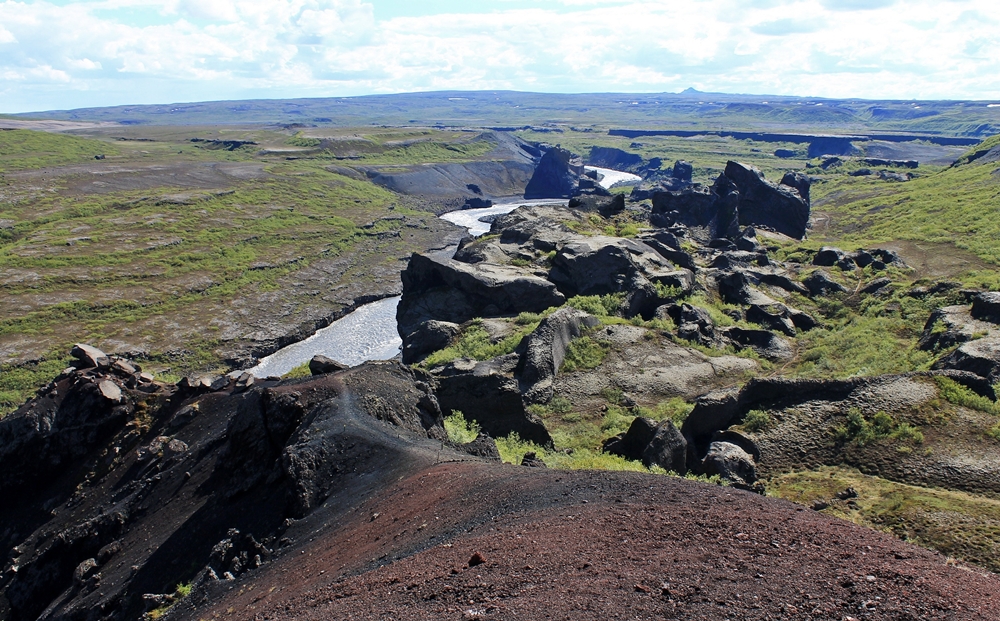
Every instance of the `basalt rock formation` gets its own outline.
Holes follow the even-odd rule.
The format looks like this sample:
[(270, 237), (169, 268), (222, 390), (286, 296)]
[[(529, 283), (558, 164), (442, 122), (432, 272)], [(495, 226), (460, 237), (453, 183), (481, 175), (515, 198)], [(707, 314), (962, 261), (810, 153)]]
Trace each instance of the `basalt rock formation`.
[(787, 174), (781, 184), (774, 184), (766, 180), (757, 168), (730, 161), (711, 187), (696, 185), (677, 190), (653, 193), (653, 223), (665, 227), (680, 224), (690, 228), (695, 236), (706, 242), (716, 238), (737, 238), (742, 225), (764, 228), (798, 239), (804, 237), (809, 220), (809, 178), (803, 175)]

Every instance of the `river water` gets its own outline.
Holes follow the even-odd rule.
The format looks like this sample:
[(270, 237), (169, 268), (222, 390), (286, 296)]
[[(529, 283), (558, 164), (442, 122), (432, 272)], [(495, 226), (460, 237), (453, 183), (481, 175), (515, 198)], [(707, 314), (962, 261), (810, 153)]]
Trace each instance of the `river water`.
[[(257, 377), (281, 376), (317, 355), (323, 355), (350, 366), (354, 366), (368, 360), (388, 360), (398, 355), (402, 343), (396, 328), (396, 307), (401, 297), (395, 296), (364, 305), (304, 340), (290, 345), (262, 359), (248, 372)], [(565, 204), (562, 199), (526, 200), (512, 199), (487, 208), (462, 210), (445, 213), (441, 218), (468, 229), (471, 235), (480, 236), (489, 231), (491, 224), (479, 220), (485, 217), (509, 213), (518, 207), (526, 205)], [(628, 173), (595, 167), (586, 167), (604, 174), (601, 185), (608, 188), (618, 185), (637, 183), (642, 178)]]

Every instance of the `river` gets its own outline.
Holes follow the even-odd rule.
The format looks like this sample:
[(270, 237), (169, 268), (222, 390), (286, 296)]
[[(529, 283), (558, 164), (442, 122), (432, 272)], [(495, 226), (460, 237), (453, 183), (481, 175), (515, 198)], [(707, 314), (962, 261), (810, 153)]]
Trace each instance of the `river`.
[[(281, 376), (318, 355), (323, 355), (350, 366), (354, 366), (368, 360), (388, 360), (398, 355), (402, 343), (396, 328), (396, 307), (401, 297), (395, 296), (364, 305), (302, 341), (289, 345), (262, 359), (247, 372), (257, 377)], [(491, 224), (479, 220), (485, 217), (509, 213), (518, 207), (526, 205), (565, 204), (563, 199), (524, 200), (510, 199), (488, 208), (461, 210), (446, 213), (439, 217), (460, 226), (466, 227), (472, 236), (480, 236), (489, 231)], [(605, 187), (636, 183), (642, 179), (638, 176), (602, 168), (586, 167), (604, 175), (600, 183)]]

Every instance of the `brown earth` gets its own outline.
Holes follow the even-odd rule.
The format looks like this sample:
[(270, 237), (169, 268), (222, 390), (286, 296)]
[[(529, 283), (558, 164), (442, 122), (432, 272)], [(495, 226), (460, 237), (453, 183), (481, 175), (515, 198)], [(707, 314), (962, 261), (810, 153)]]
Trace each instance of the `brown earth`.
[(191, 598), (171, 611), (170, 617), (193, 619), (634, 619), (996, 619), (1000, 582), (996, 576), (949, 564), (942, 556), (788, 503), (731, 489), (674, 478), (626, 473), (550, 471), (475, 463), (442, 463), (425, 468), (372, 495), (339, 520), (303, 534), (308, 540), (289, 549), (283, 557), (235, 583), (222, 583), (215, 594)]

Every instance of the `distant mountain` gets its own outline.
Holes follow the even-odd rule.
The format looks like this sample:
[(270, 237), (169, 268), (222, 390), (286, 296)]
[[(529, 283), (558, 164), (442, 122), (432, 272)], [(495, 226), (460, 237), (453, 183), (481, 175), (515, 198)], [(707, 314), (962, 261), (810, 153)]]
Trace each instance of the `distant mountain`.
[(695, 129), (851, 133), (878, 131), (981, 138), (1000, 132), (1000, 107), (989, 107), (988, 102), (832, 99), (780, 96), (703, 93), (689, 87), (680, 93), (618, 93), (554, 94), (502, 91), (450, 91), (308, 99), (224, 101), (125, 106), (27, 113), (18, 116), (64, 120), (108, 121), (126, 124), (176, 125), (259, 124), (356, 126), (361, 125), (429, 125), (515, 128), (525, 126), (546, 126), (552, 128), (590, 127), (648, 129)]

